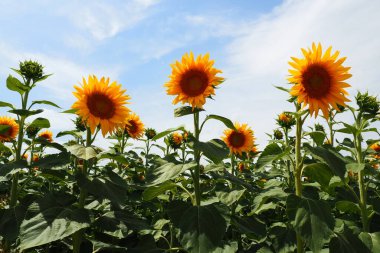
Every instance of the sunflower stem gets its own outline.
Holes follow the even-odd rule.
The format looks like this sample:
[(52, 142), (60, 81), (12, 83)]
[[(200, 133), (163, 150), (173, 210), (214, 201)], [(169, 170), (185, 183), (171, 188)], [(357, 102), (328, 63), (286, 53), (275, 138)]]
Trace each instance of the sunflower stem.
[[(73, 234), (73, 253), (80, 253), (80, 247), (82, 242), (82, 238), (84, 233), (83, 230), (79, 230)], [(87, 196), (87, 190), (83, 188), (80, 188), (80, 194), (78, 204), (79, 208), (84, 208), (85, 200)], [(77, 169), (77, 173), (81, 173), (84, 177), (87, 177), (87, 172), (89, 168), (89, 161), (85, 160), (83, 164), (83, 166), (82, 170)], [(86, 147), (92, 146), (91, 145), (92, 141), (91, 136), (91, 131), (89, 127), (87, 127), (86, 143)]]
[[(295, 174), (294, 172), (295, 178), (295, 192), (298, 197), (302, 197), (302, 184), (301, 180), (302, 176), (302, 164), (301, 149), (301, 145), (302, 129), (303, 121), (301, 117), (301, 115), (298, 115), (296, 119), (296, 133), (295, 154)], [(304, 251), (304, 244), (300, 233), (296, 231), (297, 247), (297, 253), (303, 253)], [(296, 108), (297, 112), (300, 112), (300, 105), (298, 104), (297, 103)]]
[[(195, 198), (196, 206), (200, 206), (201, 201), (200, 182), (199, 183), (200, 175), (200, 151), (197, 149), (195, 149), (194, 152), (194, 157), (195, 161), (197, 164), (194, 170), (193, 178), (195, 194)], [(198, 111), (194, 113), (194, 128), (195, 138), (198, 143), (199, 141), (200, 130), (199, 125), (199, 113)]]

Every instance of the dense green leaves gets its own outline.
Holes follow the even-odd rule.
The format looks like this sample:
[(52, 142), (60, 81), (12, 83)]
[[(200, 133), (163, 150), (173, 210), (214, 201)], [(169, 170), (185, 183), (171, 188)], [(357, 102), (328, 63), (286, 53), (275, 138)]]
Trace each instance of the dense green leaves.
[(205, 156), (215, 163), (217, 164), (218, 163), (225, 159), (229, 153), (229, 149), (228, 148), (224, 142), (218, 139), (214, 139), (207, 142), (194, 142), (194, 149), (196, 149), (200, 150), (203, 154)]
[(167, 163), (157, 168), (152, 169), (148, 171), (147, 178), (148, 184), (151, 186), (166, 182), (167, 181), (176, 177), (183, 172), (187, 170), (192, 169), (196, 166), (196, 163), (192, 162), (191, 163), (185, 164), (181, 164)]
[(268, 145), (267, 145), (263, 151), (258, 159), (256, 166), (259, 169), (271, 163), (272, 162), (282, 158), (288, 154), (289, 154), (290, 150), (290, 148), (288, 148), (284, 150), (276, 143), (272, 143)]

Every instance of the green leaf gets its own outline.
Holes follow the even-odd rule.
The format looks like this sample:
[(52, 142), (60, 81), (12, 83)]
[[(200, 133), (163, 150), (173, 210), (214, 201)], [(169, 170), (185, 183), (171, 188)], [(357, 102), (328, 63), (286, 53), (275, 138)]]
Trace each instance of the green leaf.
[(149, 187), (146, 189), (144, 191), (142, 196), (145, 201), (149, 201), (155, 198), (160, 195), (165, 193), (166, 191), (171, 190), (177, 187), (178, 186), (170, 181), (167, 181), (163, 183), (162, 184)]
[(296, 234), (293, 228), (292, 228), (287, 224), (280, 222), (274, 222), (276, 223), (272, 223), (271, 227), (269, 229), (269, 236), (273, 241), (273, 246), (275, 250), (274, 252), (283, 253), (285, 253), (294, 252), (296, 248)]
[(48, 75), (43, 75), (43, 76), (34, 81), (34, 83), (40, 82), (46, 79), (50, 76), (54, 74), (46, 74)]
[(15, 91), (22, 95), (24, 92), (30, 89), (29, 87), (25, 85), (20, 81), (16, 78), (10, 75), (9, 75), (6, 81), (6, 85), (9, 90)]
[(352, 171), (354, 173), (358, 173), (358, 172), (363, 170), (365, 168), (365, 164), (353, 163), (348, 163), (350, 164), (346, 164), (346, 168), (348, 171)]
[(149, 186), (152, 186), (160, 184), (176, 177), (180, 174), (189, 169), (193, 169), (193, 168), (198, 165), (194, 162), (190, 162), (192, 163), (183, 164), (179, 164), (177, 165), (173, 163), (167, 163), (157, 168), (153, 168), (153, 169), (147, 171), (147, 181)]
[(210, 252), (220, 246), (223, 237), (227, 226), (224, 219), (213, 205), (201, 206), (190, 206), (185, 203), (178, 201), (174, 201), (169, 204), (167, 211), (170, 218), (173, 223), (180, 231), (180, 237), (179, 237), (181, 245), (190, 253)]
[(215, 115), (208, 115), (205, 119), (203, 123), (202, 122), (202, 126), (207, 120), (213, 119), (217, 120), (221, 122), (227, 127), (231, 129), (237, 130), (236, 129), (232, 121), (227, 118), (221, 116)]
[(254, 204), (254, 208), (253, 212), (257, 214), (259, 214), (262, 210), (261, 209), (262, 205), (266, 204), (270, 199), (272, 201), (268, 204), (273, 204), (273, 200), (275, 199), (279, 201), (282, 201), (286, 199), (288, 195), (282, 188), (276, 187), (275, 188), (271, 188), (261, 193), (255, 197), (253, 202)]
[(76, 144), (72, 145), (66, 146), (67, 150), (73, 155), (78, 158), (86, 160), (89, 160), (97, 156), (97, 154), (94, 148), (92, 147), (86, 147), (82, 145)]
[(79, 110), (77, 109), (70, 109), (66, 110), (60, 113), (74, 114), (77, 114), (75, 113)]
[(250, 238), (252, 238), (256, 240), (260, 240), (266, 237), (267, 231), (267, 229), (266, 224), (262, 221), (258, 219), (253, 216), (249, 217), (245, 217), (233, 216), (231, 220), (231, 223), (237, 228), (240, 233), (245, 234)]
[(338, 132), (349, 134), (357, 135), (355, 134), (357, 134), (359, 130), (354, 126), (343, 122), (341, 122), (344, 126), (344, 128), (336, 130)]
[(36, 104), (42, 104), (49, 105), (54, 107), (62, 109), (61, 108), (61, 107), (54, 103), (50, 101), (46, 100), (36, 100), (38, 101), (33, 101), (31, 105), (29, 106), (31, 107)]
[(234, 190), (230, 192), (226, 192), (218, 191), (217, 190), (216, 195), (220, 201), (221, 202), (226, 205), (229, 206), (231, 205), (240, 199), (243, 195), (246, 190), (244, 189), (242, 190)]
[(75, 131), (71, 130), (73, 131), (62, 131), (57, 134), (56, 137), (57, 138), (68, 135), (72, 136), (76, 138), (80, 138), (81, 136), (81, 134), (79, 132)]
[(8, 107), (12, 109), (15, 109), (13, 105), (9, 103), (1, 101), (0, 102), (0, 107)]
[(39, 128), (48, 128), (50, 127), (50, 123), (48, 119), (43, 118), (39, 117), (40, 118), (37, 118), (29, 125), (32, 126)]
[(283, 87), (279, 86), (273, 86), (276, 88), (280, 90), (284, 91), (288, 93), (290, 92), (290, 89), (287, 89)]
[(317, 182), (321, 185), (321, 189), (325, 191), (329, 188), (330, 181), (331, 179), (334, 175), (329, 166), (323, 163), (312, 163), (314, 164), (309, 164), (304, 167), (303, 170), (304, 175), (311, 179), (312, 181), (316, 181)]
[(181, 130), (181, 131), (185, 131), (185, 130), (184, 126), (180, 126), (176, 128), (171, 128), (157, 134), (152, 138), (152, 141), (155, 141), (173, 132)]
[(285, 156), (289, 154), (290, 150), (290, 147), (284, 150), (276, 143), (272, 143), (268, 145), (267, 145), (261, 154), (257, 161), (256, 167), (259, 169), (274, 161), (278, 160)]
[(51, 169), (57, 167), (61, 167), (69, 164), (70, 162), (70, 154), (67, 152), (63, 152), (58, 154), (53, 154), (47, 155), (41, 158), (36, 162), (33, 163), (33, 167), (34, 166), (41, 168)]
[(361, 232), (359, 235), (359, 238), (364, 242), (368, 249), (370, 249), (372, 253), (380, 252), (380, 232), (370, 233), (365, 232)]
[(308, 149), (311, 153), (313, 157), (326, 163), (334, 173), (336, 175), (340, 177), (343, 182), (345, 180), (344, 179), (346, 171), (346, 162), (342, 156), (338, 153), (332, 150), (333, 149), (329, 149), (322, 147), (313, 147), (306, 143), (304, 145), (306, 149)]
[(12, 175), (17, 172), (21, 170), (23, 168), (27, 168), (28, 165), (26, 161), (24, 160), (20, 160), (18, 161), (14, 161), (9, 163), (3, 164), (0, 165), (0, 181), (4, 180), (8, 180), (5, 178), (9, 175)]
[(29, 219), (25, 219), (20, 226), (20, 251), (49, 243), (57, 240), (61, 240), (66, 237), (71, 235), (79, 230), (90, 226), (90, 220), (88, 211), (84, 209), (78, 209), (67, 207), (53, 207), (42, 211), (35, 216)]
[(359, 214), (360, 216), (361, 211), (359, 205), (350, 201), (342, 200), (344, 201), (337, 201), (336, 204), (336, 208), (340, 211), (344, 213), (352, 213)]
[(204, 111), (204, 109), (198, 108), (197, 107), (193, 108), (190, 106), (181, 106), (183, 107), (176, 108), (174, 111), (174, 115), (175, 117), (179, 117), (196, 113), (197, 112)]
[(213, 139), (205, 143), (206, 142), (200, 142), (194, 141), (194, 149), (197, 149), (204, 153), (202, 154), (204, 155), (216, 164), (219, 163), (228, 156), (229, 152), (230, 152), (228, 148), (225, 143), (221, 140), (217, 139)]
[(312, 139), (317, 145), (318, 146), (322, 146), (326, 137), (326, 134), (324, 132), (316, 131), (314, 132), (312, 132), (308, 133)]
[(294, 220), (294, 227), (296, 232), (300, 233), (305, 241), (307, 246), (314, 252), (320, 252), (325, 242), (329, 240), (333, 233), (333, 229), (335, 224), (334, 218), (332, 215), (331, 210), (327, 202), (321, 200), (317, 200), (306, 198), (301, 198), (295, 195), (289, 195), (286, 205), (288, 217), (292, 220)]
[(369, 253), (371, 252), (361, 240), (348, 228), (344, 225), (343, 225), (339, 232), (335, 233), (335, 237), (334, 237), (330, 240), (329, 247), (330, 252), (356, 253), (360, 252), (361, 253)]
[(20, 116), (24, 116), (25, 118), (30, 116), (38, 114), (44, 111), (42, 109), (34, 110), (15, 109), (7, 111), (9, 112)]

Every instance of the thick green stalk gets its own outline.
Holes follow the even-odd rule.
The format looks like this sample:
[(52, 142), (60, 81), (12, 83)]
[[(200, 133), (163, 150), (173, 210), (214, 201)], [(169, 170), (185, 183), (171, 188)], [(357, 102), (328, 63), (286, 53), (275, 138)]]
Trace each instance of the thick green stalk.
[[(73, 253), (80, 253), (80, 248), (82, 241), (83, 234), (83, 230), (78, 230), (80, 231), (75, 232), (72, 237), (73, 239)], [(85, 200), (87, 196), (87, 190), (83, 188), (80, 188), (80, 194), (78, 204), (79, 208), (83, 208), (85, 203)], [(84, 175), (83, 176), (87, 177), (88, 167), (88, 161), (84, 161), (82, 170), (77, 169), (77, 173), (81, 173)], [(92, 146), (91, 145), (91, 131), (88, 127), (87, 130), (86, 143), (86, 147)]]
[[(301, 180), (302, 174), (302, 165), (301, 148), (302, 126), (302, 119), (300, 115), (299, 115), (296, 120), (296, 133), (295, 154), (295, 169), (294, 173), (295, 179), (295, 186), (296, 194), (298, 197), (302, 197), (302, 184)], [(300, 234), (301, 233), (296, 233), (297, 245), (297, 253), (303, 253), (304, 251), (304, 247), (302, 238)], [(300, 110), (300, 106), (298, 104), (297, 106), (297, 112), (301, 111)]]
[[(195, 194), (196, 206), (200, 206), (201, 201), (200, 182), (199, 183), (200, 175), (200, 151), (196, 149), (195, 151), (194, 149), (194, 158), (197, 164), (197, 165), (194, 170), (193, 177), (194, 186)], [(194, 115), (194, 132), (195, 138), (198, 142), (199, 140), (200, 131), (199, 126), (199, 112), (195, 112)]]

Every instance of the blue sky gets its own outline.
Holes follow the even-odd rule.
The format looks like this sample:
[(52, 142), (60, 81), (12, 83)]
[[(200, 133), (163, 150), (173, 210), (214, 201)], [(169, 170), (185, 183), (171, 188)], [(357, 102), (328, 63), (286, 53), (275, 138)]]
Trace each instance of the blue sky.
[[(32, 97), (36, 99), (50, 99), (66, 109), (73, 104), (72, 87), (89, 74), (103, 75), (122, 84), (132, 98), (130, 108), (141, 116), (146, 125), (161, 130), (183, 124), (191, 126), (191, 118), (173, 118), (172, 98), (165, 95), (164, 85), (170, 72), (170, 64), (191, 50), (196, 54), (209, 52), (217, 68), (222, 69), (226, 81), (217, 91), (214, 101), (209, 101), (206, 106), (207, 113), (223, 115), (234, 121), (249, 123), (255, 131), (259, 143), (265, 144), (267, 139), (265, 132), (270, 132), (275, 126), (274, 118), (284, 110), (292, 109), (286, 101), (287, 95), (275, 89), (273, 85), (286, 86), (287, 62), (291, 56), (300, 56), (300, 47), (310, 47), (313, 41), (320, 41), (326, 47), (331, 45), (343, 55), (348, 57), (346, 65), (352, 66), (351, 93), (353, 97), (358, 89), (367, 90), (376, 95), (380, 93), (378, 69), (380, 56), (380, 36), (376, 33), (380, 28), (379, 12), (380, 5), (378, 1), (362, 0), (310, 1), (302, 0), (228, 1), (142, 0), (120, 1), (58, 1), (40, 0), (18, 1), (2, 0), (0, 4), (0, 35), (0, 79), (4, 85), (1, 89), (0, 101), (16, 102), (16, 95), (5, 90), (5, 79), (11, 72), (9, 68), (17, 66), (19, 60), (34, 59), (45, 65), (46, 72), (55, 74), (37, 88)], [(71, 125), (69, 118), (52, 108), (46, 108), (43, 116), (51, 119), (53, 132), (67, 130)], [(220, 137), (224, 127), (214, 121), (205, 131), (204, 139)]]

